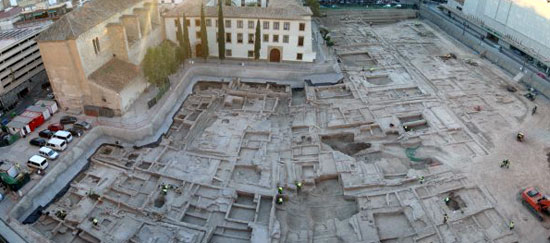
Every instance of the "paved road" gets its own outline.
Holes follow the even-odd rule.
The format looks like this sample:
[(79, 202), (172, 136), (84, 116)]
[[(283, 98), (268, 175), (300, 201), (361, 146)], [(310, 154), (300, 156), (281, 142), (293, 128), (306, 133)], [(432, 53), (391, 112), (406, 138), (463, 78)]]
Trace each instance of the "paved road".
[[(432, 13), (436, 14), (451, 23), (460, 28), (464, 30), (464, 33), (466, 33), (481, 41), (491, 48), (496, 50), (501, 53), (515, 61), (520, 66), (524, 65), (525, 59), (518, 55), (511, 50), (507, 48), (503, 48), (500, 46), (486, 39), (481, 39), (481, 37), (485, 35), (472, 28), (468, 24), (464, 25), (464, 22), (460, 22), (458, 19), (450, 17), (444, 14), (437, 8), (438, 4), (436, 3), (431, 3), (429, 4), (424, 4)], [(525, 68), (532, 72), (536, 73), (541, 72), (537, 67), (529, 63), (525, 63)]]
[(4, 238), (7, 242), (18, 242), (16, 243), (22, 242), (26, 242), (24, 239), (9, 226), (1, 219), (0, 220), (0, 241), (1, 243)]

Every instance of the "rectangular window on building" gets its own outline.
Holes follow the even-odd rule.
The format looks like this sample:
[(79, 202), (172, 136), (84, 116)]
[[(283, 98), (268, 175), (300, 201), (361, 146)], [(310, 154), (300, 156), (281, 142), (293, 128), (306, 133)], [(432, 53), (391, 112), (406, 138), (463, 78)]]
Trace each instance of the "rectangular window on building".
[(177, 28), (177, 19), (174, 19), (174, 24)]
[(186, 24), (189, 28), (191, 24), (190, 23), (192, 22), (188, 19), (186, 19)]
[(198, 30), (196, 33), (196, 39), (200, 39), (201, 37), (200, 33)]
[(284, 22), (284, 28), (282, 29), (286, 30), (290, 30), (290, 22)]
[(232, 42), (231, 37), (231, 33), (226, 33), (226, 38), (225, 36), (226, 42), (227, 43), (231, 43)]
[(304, 44), (304, 37), (303, 36), (299, 36), (298, 39), (298, 46), (302, 47)]
[(300, 23), (299, 26), (299, 31), (305, 31), (305, 23)]
[(245, 0), (241, 0), (241, 7), (244, 7), (245, 5)]
[(196, 19), (195, 22), (195, 26), (199, 27), (200, 25), (200, 19)]
[(96, 36), (96, 38), (92, 40), (94, 48), (95, 54), (99, 54), (100, 50), (99, 40)]
[(248, 34), (248, 42), (249, 44), (253, 44), (254, 42), (254, 34)]
[(94, 49), (95, 54), (98, 54), (97, 49), (96, 43), (95, 39), (92, 39), (92, 42)]
[(248, 52), (248, 57), (250, 58), (254, 57), (254, 51), (250, 50)]
[(263, 28), (264, 30), (268, 30), (269, 28), (270, 22), (269, 21), (265, 21), (264, 23), (263, 21)]
[(243, 26), (243, 21), (242, 20), (238, 20), (237, 23), (237, 28), (241, 28), (242, 30)]
[(243, 43), (243, 34), (241, 33), (237, 33), (237, 43)]
[(263, 37), (263, 42), (269, 42), (269, 34), (264, 34)]
[(225, 20), (225, 27), (227, 28), (231, 28), (231, 20)]
[(296, 59), (298, 60), (302, 60), (303, 58), (303, 54), (301, 53), (297, 53), (297, 55)]
[(232, 55), (232, 50), (230, 49), (226, 49), (226, 53), (224, 54), (228, 57), (231, 57)]
[(218, 27), (218, 20), (216, 20), (215, 23), (215, 27)]
[(216, 43), (219, 43), (219, 32), (216, 32)]
[(289, 36), (287, 35), (283, 35), (283, 43), (289, 43)]
[(206, 25), (207, 27), (211, 27), (212, 23), (211, 19), (206, 19)]
[(279, 35), (273, 35), (273, 42), (278, 43), (279, 41)]
[(280, 23), (278, 22), (274, 22), (273, 25), (273, 29), (275, 30), (279, 30), (279, 27)]
[(254, 21), (248, 21), (248, 28), (250, 29), (254, 29)]

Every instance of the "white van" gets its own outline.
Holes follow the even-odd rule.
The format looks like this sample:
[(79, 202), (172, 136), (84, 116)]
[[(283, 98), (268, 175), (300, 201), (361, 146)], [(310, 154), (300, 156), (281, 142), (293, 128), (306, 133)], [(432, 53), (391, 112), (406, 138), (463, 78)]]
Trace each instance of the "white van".
[(52, 149), (47, 147), (41, 147), (39, 150), (39, 155), (49, 159), (54, 160), (60, 155)]
[(48, 163), (46, 159), (46, 158), (43, 157), (38, 155), (34, 155), (28, 160), (27, 165), (28, 167), (33, 168), (39, 169), (43, 170), (47, 168), (49, 164)]
[(52, 149), (55, 150), (59, 151), (63, 151), (65, 150), (67, 146), (67, 142), (64, 140), (62, 140), (57, 138), (53, 138), (49, 140), (46, 145), (47, 147)]
[(55, 138), (61, 139), (67, 141), (65, 142), (69, 143), (71, 142), (73, 138), (70, 132), (61, 130), (62, 131), (58, 131), (52, 136)]

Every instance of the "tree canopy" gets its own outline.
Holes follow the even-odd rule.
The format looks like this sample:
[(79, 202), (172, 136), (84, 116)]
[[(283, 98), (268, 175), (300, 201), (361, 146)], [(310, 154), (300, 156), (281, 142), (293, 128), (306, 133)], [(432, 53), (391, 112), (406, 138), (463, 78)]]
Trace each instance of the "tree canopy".
[(260, 58), (261, 42), (261, 35), (260, 24), (260, 20), (258, 19), (257, 21), (256, 28), (254, 46), (254, 59), (257, 60)]
[(310, 8), (313, 14), (313, 16), (318, 17), (322, 16), (321, 15), (320, 10), (320, 5), (318, 0), (306, 0), (306, 3)]
[(222, 1), (220, 0), (218, 2), (218, 57), (221, 59), (225, 59), (225, 33), (224, 20), (222, 6)]
[(200, 28), (201, 42), (202, 54), (205, 59), (207, 59), (209, 55), (209, 51), (207, 33), (205, 19), (204, 6), (205, 5), (201, 4), (201, 15)]
[(176, 58), (175, 45), (169, 41), (165, 41), (158, 46), (149, 48), (148, 49), (142, 62), (142, 66), (144, 74), (146, 78), (151, 84), (161, 87), (165, 85), (169, 75), (174, 73), (177, 69), (178, 65)]
[(183, 14), (183, 46), (182, 53), (185, 59), (193, 57), (192, 56), (191, 47), (189, 39), (189, 33), (187, 24), (187, 20), (185, 14)]

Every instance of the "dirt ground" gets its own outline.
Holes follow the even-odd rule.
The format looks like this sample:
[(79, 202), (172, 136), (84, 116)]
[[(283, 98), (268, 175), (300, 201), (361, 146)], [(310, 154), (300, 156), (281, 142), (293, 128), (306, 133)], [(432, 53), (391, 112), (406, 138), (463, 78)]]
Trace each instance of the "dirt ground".
[[(542, 97), (537, 98), (538, 112), (531, 116), (532, 102), (524, 98), (525, 88), (513, 82), (510, 76), (425, 22), (414, 20), (369, 25), (369, 15), (343, 15), (333, 14), (321, 21), (335, 43), (333, 49), (345, 78), (339, 84), (298, 88), (266, 82), (242, 82), (236, 78), (227, 83), (200, 82), (178, 111), (169, 130), (158, 144), (142, 148), (105, 145), (91, 158), (91, 166), (74, 180), (66, 194), (47, 208), (32, 228), (54, 242), (169, 242), (324, 242), (403, 242), (407, 243), (450, 242), (544, 242), (550, 234), (546, 222), (540, 223), (518, 200), (518, 191), (528, 186), (537, 186), (544, 192), (550, 192), (548, 154), (550, 150), (550, 102)], [(526, 140), (521, 144), (514, 139), (518, 131), (525, 132)], [(499, 166), (503, 158), (512, 161), (509, 170)], [(514, 94), (505, 90), (510, 84), (518, 89)], [(509, 229), (510, 220), (515, 222), (515, 229)]]

